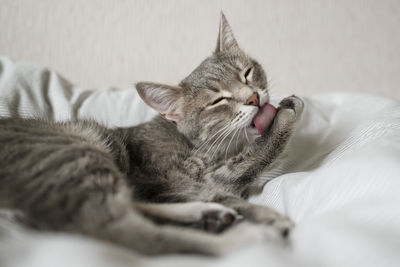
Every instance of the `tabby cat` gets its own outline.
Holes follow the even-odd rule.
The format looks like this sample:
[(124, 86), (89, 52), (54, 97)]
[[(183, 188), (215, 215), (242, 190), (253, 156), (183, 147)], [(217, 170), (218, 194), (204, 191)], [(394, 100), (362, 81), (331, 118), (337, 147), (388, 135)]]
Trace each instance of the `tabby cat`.
[(269, 208), (251, 204), (246, 201), (250, 186), (261, 172), (272, 163), (283, 150), (303, 109), (303, 102), (294, 96), (283, 99), (276, 110), (269, 102), (266, 76), (261, 66), (240, 49), (225, 16), (221, 14), (219, 33), (216, 50), (176, 87), (148, 82), (137, 83), (136, 88), (143, 101), (161, 114), (151, 121), (134, 127), (109, 129), (93, 121), (54, 122), (39, 119), (0, 118), (0, 206), (22, 211), (27, 224), (38, 229), (73, 232), (116, 243), (146, 254), (172, 253), (183, 252), (215, 255), (223, 253), (247, 242), (258, 240), (284, 240), (292, 226), (290, 220)]

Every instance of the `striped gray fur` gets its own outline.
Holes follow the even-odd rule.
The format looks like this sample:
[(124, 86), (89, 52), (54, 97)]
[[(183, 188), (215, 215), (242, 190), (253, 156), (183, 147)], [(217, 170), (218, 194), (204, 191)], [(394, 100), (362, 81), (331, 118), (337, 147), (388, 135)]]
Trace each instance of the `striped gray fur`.
[(0, 207), (20, 210), (25, 214), (24, 221), (32, 227), (43, 230), (66, 231), (83, 234), (120, 244), (147, 254), (187, 252), (217, 255), (228, 251), (247, 242), (253, 242), (260, 239), (279, 240), (284, 238), (292, 226), (290, 220), (269, 208), (251, 204), (246, 201), (249, 188), (259, 174), (275, 160), (283, 150), (303, 109), (303, 102), (295, 96), (285, 98), (281, 103), (273, 123), (263, 135), (256, 137), (251, 115), (257, 107), (246, 105), (246, 101), (255, 93), (259, 94), (260, 105), (269, 102), (266, 76), (261, 66), (239, 48), (225, 17), (221, 13), (221, 22), (216, 51), (177, 86), (171, 86), (146, 82), (138, 83), (136, 88), (145, 102), (161, 114), (151, 121), (134, 127), (109, 129), (93, 121), (54, 122), (41, 119), (22, 119), (6, 118), (0, 119)]

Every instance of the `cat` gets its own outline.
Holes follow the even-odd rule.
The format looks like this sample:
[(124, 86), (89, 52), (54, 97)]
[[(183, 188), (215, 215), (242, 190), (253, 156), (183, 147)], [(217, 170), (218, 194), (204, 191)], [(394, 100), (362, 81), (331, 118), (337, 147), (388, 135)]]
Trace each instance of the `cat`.
[(221, 13), (220, 24), (216, 50), (177, 86), (172, 86), (148, 82), (136, 83), (136, 89), (144, 102), (161, 114), (150, 121), (134, 127), (109, 129), (93, 121), (52, 122), (40, 119), (0, 118), (0, 207), (22, 210), (25, 223), (34, 228), (83, 234), (125, 246), (146, 254), (179, 253), (195, 253), (211, 255), (220, 255), (246, 243), (258, 240), (285, 240), (293, 224), (288, 218), (267, 207), (250, 204), (247, 199), (250, 187), (260, 173), (278, 157), (284, 149), (303, 110), (303, 100), (293, 95), (282, 100), (277, 109), (270, 104), (265, 72), (257, 62), (246, 55), (239, 47), (225, 16)]

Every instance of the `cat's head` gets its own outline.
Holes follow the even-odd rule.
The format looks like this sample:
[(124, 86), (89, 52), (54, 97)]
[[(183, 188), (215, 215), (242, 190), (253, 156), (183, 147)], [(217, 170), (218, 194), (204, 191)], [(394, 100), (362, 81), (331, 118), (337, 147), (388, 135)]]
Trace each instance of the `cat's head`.
[(261, 106), (269, 101), (266, 76), (262, 67), (254, 60), (245, 54), (239, 47), (225, 16), (221, 13), (219, 32), (216, 49), (214, 53), (203, 61), (198, 67), (177, 86), (172, 86), (147, 82), (141, 82), (136, 85), (139, 94), (146, 103), (157, 111), (166, 119), (176, 124), (179, 131), (192, 141), (195, 146), (200, 146), (208, 141), (208, 146), (222, 144), (221, 148), (213, 149), (225, 149), (230, 141), (242, 143), (250, 135), (257, 133), (254, 128), (253, 119)]

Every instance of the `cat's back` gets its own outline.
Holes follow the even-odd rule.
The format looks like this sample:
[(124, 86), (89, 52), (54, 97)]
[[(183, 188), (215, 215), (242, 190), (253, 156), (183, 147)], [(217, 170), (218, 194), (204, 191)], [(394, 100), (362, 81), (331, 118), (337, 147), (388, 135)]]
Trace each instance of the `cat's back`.
[(2, 118), (0, 121), (0, 144), (4, 147), (14, 147), (14, 148), (27, 146), (38, 145), (40, 144), (42, 147), (51, 146), (60, 146), (68, 144), (75, 145), (93, 146), (102, 151), (109, 152), (109, 149), (107, 143), (107, 129), (94, 121), (54, 122), (43, 119), (30, 119), (8, 118)]
[(71, 169), (77, 168), (76, 164), (78, 159), (84, 159), (89, 154), (95, 154), (111, 158), (107, 133), (107, 129), (94, 122), (88, 121), (66, 122), (54, 122), (38, 119), (24, 119), (4, 118), (0, 120), (0, 178), (4, 178), (12, 176), (33, 176), (35, 170), (46, 172), (51, 169), (64, 168), (69, 164)]

